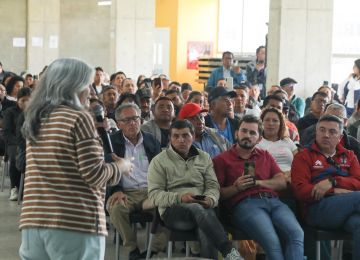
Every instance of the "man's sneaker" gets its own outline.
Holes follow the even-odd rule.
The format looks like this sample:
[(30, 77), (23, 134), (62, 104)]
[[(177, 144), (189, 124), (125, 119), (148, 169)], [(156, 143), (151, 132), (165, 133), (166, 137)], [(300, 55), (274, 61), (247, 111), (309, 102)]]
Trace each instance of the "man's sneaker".
[(15, 187), (11, 189), (9, 200), (12, 201), (16, 201), (18, 198), (18, 189)]
[(229, 253), (226, 255), (225, 260), (244, 260), (239, 253), (235, 248), (232, 248), (230, 252), (231, 253)]

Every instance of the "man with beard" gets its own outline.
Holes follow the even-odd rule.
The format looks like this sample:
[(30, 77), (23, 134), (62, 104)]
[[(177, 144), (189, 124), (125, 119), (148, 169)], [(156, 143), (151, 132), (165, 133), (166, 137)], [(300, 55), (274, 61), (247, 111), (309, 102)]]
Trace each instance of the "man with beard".
[[(131, 227), (129, 216), (130, 212), (148, 210), (153, 208), (153, 204), (148, 200), (147, 187), (147, 174), (150, 161), (161, 151), (159, 142), (151, 134), (140, 131), (140, 109), (134, 104), (130, 103), (126, 103), (119, 106), (116, 110), (117, 125), (120, 130), (111, 136), (111, 139), (115, 154), (122, 158), (133, 158), (133, 162), (134, 168), (132, 177), (122, 176), (119, 183), (115, 186), (109, 188), (108, 193), (110, 196), (107, 202), (107, 208), (109, 212), (112, 223), (120, 234), (124, 244), (129, 250), (129, 260), (141, 259), (141, 255), (136, 242), (136, 237)], [(163, 250), (164, 246), (160, 246), (158, 242), (153, 249), (155, 251)]]
[(151, 89), (146, 87), (143, 88), (139, 89), (138, 89), (136, 93), (136, 96), (138, 100), (138, 104), (140, 105), (141, 112), (141, 116), (142, 120), (147, 121), (148, 121), (153, 118), (153, 117), (152, 113), (150, 109), (151, 103)]
[(233, 105), (232, 100), (237, 95), (235, 91), (229, 91), (222, 87), (215, 87), (209, 94), (208, 99), (210, 107), (210, 114), (205, 117), (205, 126), (216, 129), (219, 134), (226, 138), (228, 142), (232, 144), (236, 142), (236, 130), (238, 129), (239, 121), (230, 117), (233, 113)]
[(303, 259), (303, 232), (293, 213), (285, 204), (280, 201), (276, 192), (286, 188), (286, 181), (284, 175), (269, 152), (256, 148), (256, 144), (260, 142), (263, 129), (260, 119), (251, 115), (245, 115), (240, 121), (240, 126), (237, 135), (237, 143), (229, 150), (221, 154), (213, 159), (215, 171), (220, 185), (220, 196), (225, 205), (232, 214), (232, 221), (236, 227), (245, 231), (250, 237), (258, 242), (264, 248), (268, 260), (297, 259)]
[(141, 130), (153, 134), (160, 143), (162, 148), (167, 147), (169, 142), (169, 132), (170, 126), (174, 117), (174, 106), (171, 99), (167, 97), (161, 97), (157, 99), (153, 108), (153, 112), (154, 118), (147, 122), (141, 126)]

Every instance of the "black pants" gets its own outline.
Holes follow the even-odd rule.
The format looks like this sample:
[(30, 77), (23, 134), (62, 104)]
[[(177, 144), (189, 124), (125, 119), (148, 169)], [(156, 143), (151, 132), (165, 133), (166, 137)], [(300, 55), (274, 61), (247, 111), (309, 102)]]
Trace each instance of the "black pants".
[(206, 258), (217, 259), (217, 249), (225, 256), (231, 251), (231, 242), (227, 239), (227, 235), (217, 217), (213, 209), (206, 209), (197, 203), (190, 203), (188, 204), (184, 203), (182, 204), (174, 205), (166, 210), (163, 216), (164, 223), (167, 227), (182, 230), (188, 230), (197, 228), (201, 251), (201, 256)]
[(9, 158), (9, 173), (10, 177), (11, 187), (12, 188), (16, 187), (19, 188), (21, 176), (21, 172), (16, 168), (16, 154), (17, 146), (15, 145), (10, 145), (7, 147), (7, 151)]

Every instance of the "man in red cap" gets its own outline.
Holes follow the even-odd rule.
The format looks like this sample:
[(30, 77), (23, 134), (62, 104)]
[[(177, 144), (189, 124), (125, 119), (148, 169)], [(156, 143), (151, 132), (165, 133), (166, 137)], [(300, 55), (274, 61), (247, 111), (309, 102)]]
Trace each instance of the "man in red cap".
[(186, 103), (182, 108), (179, 113), (178, 118), (181, 119), (186, 119), (190, 121), (194, 127), (195, 131), (195, 139), (193, 143), (196, 147), (208, 153), (212, 158), (221, 153), (225, 151), (230, 147), (230, 143), (222, 136), (216, 132), (216, 130), (205, 126), (205, 122), (203, 113), (209, 111), (201, 108), (198, 104), (192, 103)]

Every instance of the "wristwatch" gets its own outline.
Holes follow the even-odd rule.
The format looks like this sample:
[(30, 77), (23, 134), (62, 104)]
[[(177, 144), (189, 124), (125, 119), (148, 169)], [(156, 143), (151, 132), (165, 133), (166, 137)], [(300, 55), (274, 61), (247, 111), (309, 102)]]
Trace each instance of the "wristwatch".
[(335, 178), (336, 177), (331, 176), (330, 178), (329, 176), (329, 180), (332, 186), (332, 188), (335, 188), (337, 186), (337, 182)]

